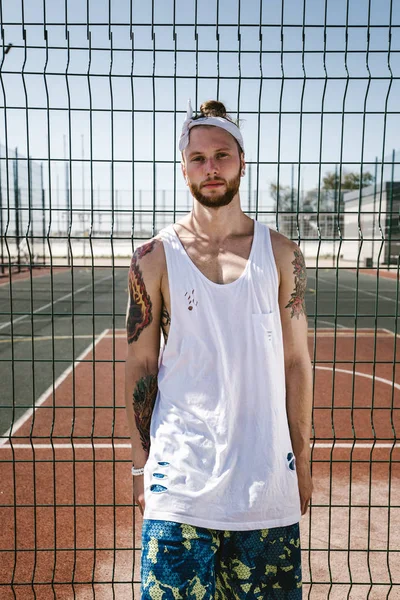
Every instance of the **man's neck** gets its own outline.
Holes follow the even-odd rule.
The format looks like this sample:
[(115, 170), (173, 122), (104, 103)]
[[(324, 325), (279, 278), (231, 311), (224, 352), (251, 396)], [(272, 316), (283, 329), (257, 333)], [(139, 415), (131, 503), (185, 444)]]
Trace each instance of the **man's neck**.
[(212, 208), (204, 207), (195, 201), (192, 211), (183, 219), (185, 225), (197, 236), (209, 239), (212, 242), (219, 243), (229, 238), (247, 234), (251, 226), (251, 219), (245, 215), (240, 206), (239, 198), (233, 207), (234, 200), (230, 205), (214, 209)]

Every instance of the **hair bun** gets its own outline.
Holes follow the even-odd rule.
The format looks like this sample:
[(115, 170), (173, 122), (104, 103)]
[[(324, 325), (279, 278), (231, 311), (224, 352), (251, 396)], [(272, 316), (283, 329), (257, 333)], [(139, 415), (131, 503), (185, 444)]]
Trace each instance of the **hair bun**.
[(226, 108), (223, 103), (215, 100), (209, 100), (202, 103), (200, 107), (201, 116), (206, 117), (220, 117), (227, 118)]
[(192, 117), (194, 121), (205, 117), (221, 117), (233, 123), (238, 127), (240, 120), (233, 119), (226, 111), (225, 105), (221, 102), (216, 100), (207, 100), (201, 104), (200, 109), (200, 113)]

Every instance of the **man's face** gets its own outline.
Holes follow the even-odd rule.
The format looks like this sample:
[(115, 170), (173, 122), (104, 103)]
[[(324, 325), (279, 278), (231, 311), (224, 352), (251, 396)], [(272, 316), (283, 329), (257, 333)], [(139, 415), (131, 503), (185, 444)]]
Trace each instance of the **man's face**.
[(241, 172), (245, 165), (243, 155), (239, 156), (237, 143), (231, 134), (221, 128), (213, 126), (199, 126), (191, 128), (189, 142), (184, 152), (186, 161), (182, 166), (183, 173), (186, 178), (190, 191), (197, 201), (204, 206), (215, 208), (228, 205), (237, 194), (239, 189)]

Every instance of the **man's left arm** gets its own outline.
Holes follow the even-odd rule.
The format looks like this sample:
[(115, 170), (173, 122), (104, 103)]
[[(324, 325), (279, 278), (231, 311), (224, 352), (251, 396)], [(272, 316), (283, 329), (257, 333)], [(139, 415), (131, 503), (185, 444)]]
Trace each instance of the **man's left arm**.
[(279, 291), (279, 302), (282, 327), (284, 354), (285, 360), (286, 406), (293, 450), (295, 455), (302, 514), (306, 514), (312, 491), (312, 484), (310, 466), (310, 445), (312, 410), (312, 375), (311, 362), (308, 347), (308, 325), (305, 302), (305, 295), (307, 280), (304, 258), (300, 249), (296, 244), (285, 239), (285, 243), (280, 243), (278, 268), (280, 280)]

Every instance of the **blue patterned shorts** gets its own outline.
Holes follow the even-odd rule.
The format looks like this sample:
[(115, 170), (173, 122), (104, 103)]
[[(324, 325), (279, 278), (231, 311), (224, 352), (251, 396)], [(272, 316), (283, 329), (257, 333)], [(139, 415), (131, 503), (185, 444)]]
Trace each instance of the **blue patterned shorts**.
[(145, 519), (142, 526), (141, 600), (174, 600), (182, 598), (190, 598), (198, 600), (240, 600), (245, 599), (298, 600), (302, 598), (301, 554), (298, 523), (290, 526), (267, 529), (242, 531), (233, 531), (209, 529), (170, 521)]

